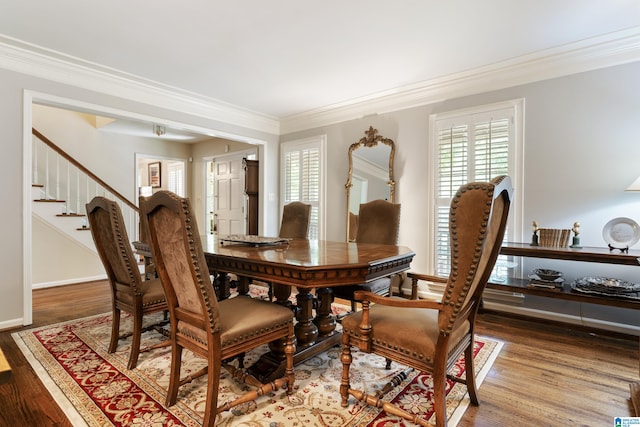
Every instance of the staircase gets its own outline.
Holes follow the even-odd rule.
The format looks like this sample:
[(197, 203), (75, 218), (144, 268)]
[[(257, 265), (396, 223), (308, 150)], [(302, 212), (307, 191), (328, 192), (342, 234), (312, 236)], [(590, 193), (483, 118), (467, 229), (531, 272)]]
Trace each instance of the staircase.
[(88, 225), (86, 215), (81, 213), (67, 213), (67, 204), (65, 200), (50, 199), (46, 198), (44, 186), (35, 184), (32, 187), (32, 215), (38, 218), (69, 238), (95, 252), (96, 250)]
[(120, 206), (129, 237), (133, 242), (139, 239), (139, 216), (137, 207), (72, 157), (35, 129), (33, 129), (32, 146), (33, 160), (32, 183), (32, 214), (69, 238), (95, 252), (95, 247), (86, 216), (85, 205), (96, 196), (102, 196), (116, 201)]

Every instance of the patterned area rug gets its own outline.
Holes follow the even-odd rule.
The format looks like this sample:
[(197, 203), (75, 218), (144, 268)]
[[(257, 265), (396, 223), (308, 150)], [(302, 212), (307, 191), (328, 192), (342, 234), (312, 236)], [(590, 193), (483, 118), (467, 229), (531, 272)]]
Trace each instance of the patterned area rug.
[[(126, 369), (129, 351), (130, 338), (121, 340), (116, 354), (107, 354), (110, 333), (111, 313), (99, 315), (15, 333), (13, 337), (39, 376), (74, 426), (200, 426), (206, 389), (206, 375), (180, 389), (177, 404), (169, 408), (164, 407), (170, 361), (169, 347), (141, 353), (137, 369)], [(341, 408), (339, 390), (342, 367), (339, 346), (296, 366), (296, 389), (290, 397), (283, 389), (218, 415), (216, 426), (256, 426), (273, 427), (296, 426), (358, 426), (375, 427), (409, 425), (394, 417), (390, 417), (375, 408), (353, 403), (351, 398), (349, 408)], [(407, 410), (428, 418), (434, 415), (431, 408), (432, 384), (429, 374), (413, 372), (386, 398), (392, 398)], [(352, 384), (370, 391), (380, 388), (404, 368), (394, 363), (390, 372), (384, 369), (384, 358), (353, 351)], [(500, 350), (502, 343), (479, 336), (476, 342), (475, 357), (479, 383), (483, 380)], [(447, 409), (450, 419), (449, 426), (455, 426), (469, 404), (464, 385), (449, 383)], [(219, 404), (231, 399), (243, 386), (234, 381), (224, 370), (220, 391)], [(183, 358), (182, 375), (199, 370), (204, 364), (202, 360), (187, 351)], [(143, 346), (158, 342), (164, 338), (153, 330), (143, 334)], [(264, 347), (246, 355), (247, 366), (268, 348)], [(123, 316), (123, 328), (131, 328), (130, 318)], [(455, 368), (461, 373), (463, 365), (460, 361)], [(149, 323), (161, 320), (150, 315)]]

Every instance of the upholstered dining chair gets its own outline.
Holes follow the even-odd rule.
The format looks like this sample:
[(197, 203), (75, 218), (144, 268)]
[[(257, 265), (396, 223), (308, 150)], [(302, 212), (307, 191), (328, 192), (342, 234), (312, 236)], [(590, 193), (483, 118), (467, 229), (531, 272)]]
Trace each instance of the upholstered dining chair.
[(311, 206), (312, 205), (300, 202), (292, 202), (284, 206), (280, 229), (279, 232), (279, 237), (283, 238), (302, 239), (307, 239), (310, 224), (311, 212)]
[(161, 282), (157, 279), (143, 280), (138, 267), (125, 226), (119, 205), (114, 201), (97, 195), (86, 206), (89, 225), (97, 251), (106, 271), (107, 276), (112, 292), (112, 311), (113, 315), (111, 336), (108, 352), (112, 353), (116, 350), (119, 339), (129, 335), (119, 335), (121, 311), (131, 313), (133, 320), (133, 327), (131, 349), (127, 367), (131, 369), (136, 367), (139, 353), (159, 346), (140, 349), (143, 326), (143, 315), (168, 310), (167, 304)]
[[(340, 390), (343, 407), (347, 407), (349, 396), (382, 409), (389, 414), (399, 416), (421, 426), (432, 425), (413, 411), (406, 411), (383, 399), (385, 393), (398, 383), (397, 377), (375, 395), (371, 395), (362, 390), (352, 389), (350, 381), (351, 347), (356, 346), (364, 352), (376, 354), (421, 371), (431, 372), (433, 377), (433, 406), (438, 427), (446, 427), (446, 396), (447, 372), (464, 353), (466, 378), (449, 378), (466, 384), (471, 403), (478, 405), (473, 358), (474, 336), (474, 324), (482, 293), (497, 259), (504, 234), (512, 195), (511, 180), (504, 175), (489, 182), (470, 183), (460, 187), (450, 204), (449, 225), (451, 252), (451, 268), (441, 302), (426, 300), (409, 300), (395, 297), (387, 298), (368, 292), (358, 291), (355, 296), (363, 305), (363, 309), (342, 319), (343, 334), (341, 359), (343, 368)], [(410, 273), (414, 288), (420, 280), (440, 280), (436, 277)]]
[[(140, 212), (147, 218), (151, 248), (157, 271), (166, 292), (171, 322), (170, 340), (172, 348), (169, 386), (165, 404), (170, 407), (176, 403), (179, 387), (202, 375), (207, 374), (207, 388), (203, 426), (215, 426), (216, 415), (242, 403), (248, 402), (286, 385), (290, 395), (294, 385), (293, 356), (295, 349), (294, 341), (293, 314), (290, 309), (266, 301), (240, 296), (218, 301), (213, 289), (194, 214), (189, 199), (180, 197), (168, 191), (160, 191), (143, 201)], [(263, 385), (254, 377), (227, 362), (234, 357), (262, 345), (272, 343), (272, 351), (279, 349), (286, 364), (283, 377)], [(218, 406), (218, 397), (220, 373), (223, 366), (236, 378), (255, 388), (231, 401)], [(181, 364), (184, 348), (207, 360), (207, 366), (199, 372), (181, 378)]]
[[(360, 205), (358, 217), (358, 223), (355, 242), (360, 243), (390, 244), (394, 245), (397, 244), (400, 220), (400, 215), (401, 205), (379, 199)], [(354, 292), (361, 290), (369, 291), (381, 295), (386, 296), (390, 294), (391, 285), (393, 280), (397, 280), (398, 276), (380, 278), (369, 283), (331, 288), (335, 297), (351, 301), (351, 310), (356, 311), (357, 303), (354, 297)]]

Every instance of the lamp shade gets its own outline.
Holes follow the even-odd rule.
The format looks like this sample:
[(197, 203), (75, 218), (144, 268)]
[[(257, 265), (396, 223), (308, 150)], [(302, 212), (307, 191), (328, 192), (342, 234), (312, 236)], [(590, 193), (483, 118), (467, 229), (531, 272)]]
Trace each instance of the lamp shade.
[(640, 177), (638, 177), (632, 184), (627, 187), (625, 191), (640, 191)]

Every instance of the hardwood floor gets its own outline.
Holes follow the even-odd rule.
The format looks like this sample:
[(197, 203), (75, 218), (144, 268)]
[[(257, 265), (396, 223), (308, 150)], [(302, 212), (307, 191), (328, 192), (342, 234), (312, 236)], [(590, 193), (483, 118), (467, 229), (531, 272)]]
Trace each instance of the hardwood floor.
[(12, 329), (0, 332), (0, 345), (12, 369), (12, 379), (7, 383), (0, 385), (0, 427), (27, 426), (72, 426), (40, 381), (11, 336), (16, 331), (111, 311), (111, 296), (108, 281), (95, 282), (37, 290), (33, 291), (33, 324), (26, 328)]
[[(541, 426), (611, 426), (615, 416), (629, 416), (633, 413), (629, 397), (629, 382), (638, 380), (639, 357), (637, 337), (614, 337), (572, 329), (564, 325), (547, 324), (489, 313), (482, 313), (477, 324), (477, 333), (505, 342), (504, 347), (479, 391), (480, 407), (470, 406), (460, 423), (459, 427)], [(13, 376), (7, 384), (0, 384), (0, 426), (71, 426), (69, 422), (50, 396), (16, 345), (10, 334), (20, 329), (0, 331), (0, 345), (13, 369)], [(107, 281), (82, 284), (33, 291), (34, 323), (31, 327), (39, 326), (110, 311), (110, 296)]]

